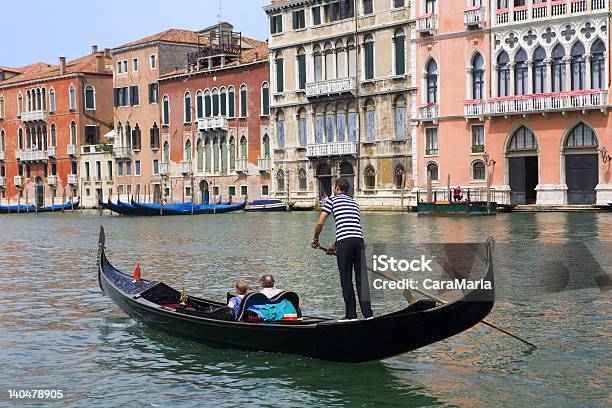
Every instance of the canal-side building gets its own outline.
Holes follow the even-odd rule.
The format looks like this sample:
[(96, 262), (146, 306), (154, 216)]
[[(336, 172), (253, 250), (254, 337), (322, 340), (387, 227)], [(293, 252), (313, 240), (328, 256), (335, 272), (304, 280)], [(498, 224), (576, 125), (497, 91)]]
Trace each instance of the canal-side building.
[(356, 0), (319, 1), (272, 0), (265, 8), (270, 24), (269, 52), (271, 71), (271, 119), (274, 127), (273, 148), (273, 162), (274, 194), (280, 198), (289, 197), (300, 206), (311, 206), (332, 193), (332, 184), (335, 177), (344, 176), (350, 180), (354, 196), (361, 205), (367, 207), (390, 207), (408, 203), (413, 184), (413, 135), (416, 130), (411, 121), (415, 88), (410, 43), (413, 22), (409, 0)]
[(265, 42), (243, 37), (239, 32), (235, 32), (231, 24), (224, 22), (199, 31), (200, 40), (198, 49), (183, 56), (188, 65), (160, 77), (161, 119), (161, 174), (168, 177), (164, 182), (164, 199), (175, 202), (193, 201), (198, 203), (223, 201), (266, 198), (270, 195), (271, 181), (271, 131), (269, 123), (269, 103), (270, 99), (268, 49)]
[(5, 204), (10, 200), (11, 204), (24, 203), (43, 205), (76, 199), (82, 194), (78, 160), (81, 146), (99, 144), (100, 135), (108, 132), (112, 126), (112, 76), (109, 50), (99, 51), (95, 45), (90, 54), (72, 61), (61, 57), (57, 65), (38, 63), (15, 69), (0, 68), (0, 197)]
[(175, 29), (170, 29), (160, 33), (128, 43), (112, 49), (113, 87), (115, 138), (113, 150), (115, 179), (114, 180), (114, 195), (120, 197), (122, 201), (128, 201), (133, 197), (143, 201), (160, 201), (162, 196), (161, 137), (162, 139), (161, 102), (159, 90), (159, 77), (187, 64), (187, 53), (197, 51), (201, 37), (194, 31)]
[(114, 166), (113, 151), (114, 131), (112, 131), (102, 136), (99, 144), (92, 144), (81, 146), (79, 158), (82, 190), (81, 188), (81, 205), (87, 208), (98, 208), (100, 201), (106, 201), (114, 198)]
[[(496, 200), (504, 203), (549, 205), (604, 204), (612, 200), (612, 180), (608, 151), (612, 141), (609, 130), (609, 2), (605, 0), (526, 0), (449, 2), (419, 0), (417, 4), (417, 62), (422, 78), (418, 95), (417, 186), (424, 188), (430, 179), (434, 185), (446, 186), (449, 174), (453, 186), (482, 187), (490, 176)], [(459, 106), (464, 88), (463, 107)]]

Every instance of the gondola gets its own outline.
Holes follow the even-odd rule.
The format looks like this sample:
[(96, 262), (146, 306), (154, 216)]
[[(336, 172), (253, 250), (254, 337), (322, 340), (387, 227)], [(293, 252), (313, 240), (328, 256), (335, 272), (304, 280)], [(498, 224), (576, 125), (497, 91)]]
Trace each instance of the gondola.
[(109, 200), (107, 202), (99, 201), (99, 205), (104, 209), (107, 209), (120, 215), (133, 216), (141, 215), (140, 211), (130, 204), (122, 203), (119, 199), (116, 204)]
[(246, 202), (235, 204), (195, 204), (191, 205), (179, 204), (165, 204), (165, 205), (145, 203), (139, 203), (132, 200), (132, 204), (140, 213), (140, 215), (154, 216), (189, 215), (220, 214), (243, 210), (246, 204)]
[(246, 205), (245, 212), (287, 212), (291, 211), (295, 203), (278, 200), (256, 200)]
[[(425, 301), (418, 302), (399, 311), (368, 320), (348, 321), (303, 316), (296, 321), (285, 321), (266, 323), (240, 319), (236, 321), (227, 318), (232, 314), (224, 303), (186, 296), (186, 306), (181, 305), (182, 293), (161, 282), (144, 280), (134, 284), (131, 276), (126, 275), (111, 265), (106, 256), (104, 230), (101, 226), (99, 239), (98, 264), (98, 279), (101, 290), (123, 311), (136, 320), (150, 327), (178, 337), (189, 339), (209, 346), (247, 350), (295, 354), (328, 361), (354, 363), (383, 359), (414, 350), (448, 338), (469, 329), (485, 318), (494, 306), (494, 289), (480, 289), (466, 292), (461, 300), (442, 306), (420, 307)], [(486, 280), (490, 281), (493, 288), (493, 240), (488, 240), (487, 247)], [(249, 294), (243, 301), (243, 306), (249, 303)], [(242, 309), (239, 318), (245, 315)]]
[(9, 213), (13, 214), (18, 213), (38, 213), (57, 212), (73, 210), (79, 209), (80, 202), (76, 201), (78, 202), (46, 206), (38, 207), (34, 205), (20, 205), (4, 206), (0, 206), (0, 213), (8, 214)]

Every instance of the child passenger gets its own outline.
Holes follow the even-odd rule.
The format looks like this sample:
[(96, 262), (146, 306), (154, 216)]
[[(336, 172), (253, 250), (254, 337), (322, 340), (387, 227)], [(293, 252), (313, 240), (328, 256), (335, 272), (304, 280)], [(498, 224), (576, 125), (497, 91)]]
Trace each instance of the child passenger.
[(242, 300), (248, 291), (248, 284), (244, 281), (240, 280), (237, 281), (235, 286), (237, 295), (231, 298), (228, 303), (228, 307), (232, 308), (236, 320), (238, 318), (238, 314)]

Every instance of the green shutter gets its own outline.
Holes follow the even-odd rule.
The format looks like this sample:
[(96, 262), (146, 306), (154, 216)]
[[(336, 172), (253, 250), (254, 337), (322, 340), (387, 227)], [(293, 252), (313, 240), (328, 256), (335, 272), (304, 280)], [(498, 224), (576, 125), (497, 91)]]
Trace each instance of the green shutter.
[(394, 39), (395, 45), (395, 75), (405, 75), (405, 37), (397, 37)]
[(280, 58), (275, 60), (276, 64), (277, 87), (276, 91), (279, 92), (284, 92), (284, 69), (283, 65), (284, 59)]
[(365, 69), (366, 79), (374, 79), (374, 52), (373, 48), (374, 46), (373, 42), (369, 42), (365, 44)]
[(300, 55), (298, 56), (299, 82), (299, 88), (303, 90), (305, 89), (306, 85), (306, 56), (304, 55)]

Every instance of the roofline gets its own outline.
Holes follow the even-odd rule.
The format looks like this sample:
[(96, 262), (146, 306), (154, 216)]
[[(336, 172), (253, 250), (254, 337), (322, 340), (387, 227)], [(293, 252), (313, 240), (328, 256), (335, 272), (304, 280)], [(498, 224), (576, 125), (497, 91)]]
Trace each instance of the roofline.
[(264, 11), (268, 13), (283, 9), (291, 8), (296, 6), (317, 3), (322, 3), (322, 1), (304, 0), (295, 0), (293, 1), (288, 1), (284, 3), (278, 4), (271, 4), (263, 7)]
[(7, 89), (20, 86), (25, 86), (42, 82), (54, 81), (57, 80), (84, 77), (89, 75), (108, 76), (112, 77), (112, 73), (89, 73), (79, 72), (75, 73), (42, 78), (33, 79), (25, 81), (12, 83), (3, 85), (0, 81), (0, 89)]
[(189, 46), (198, 46), (198, 45), (202, 46), (203, 44), (184, 42), (178, 42), (159, 40), (153, 40), (143, 43), (141, 43), (128, 46), (121, 46), (111, 49), (111, 56), (117, 55), (123, 53), (139, 49), (142, 49), (157, 46), (164, 44), (174, 45)]
[(229, 66), (211, 70), (189, 72), (161, 77), (159, 78), (159, 82), (165, 81), (169, 81), (179, 79), (186, 77), (197, 75), (203, 75), (213, 73), (245, 67), (256, 65), (269, 62), (268, 58), (264, 60), (259, 60), (243, 64)]

